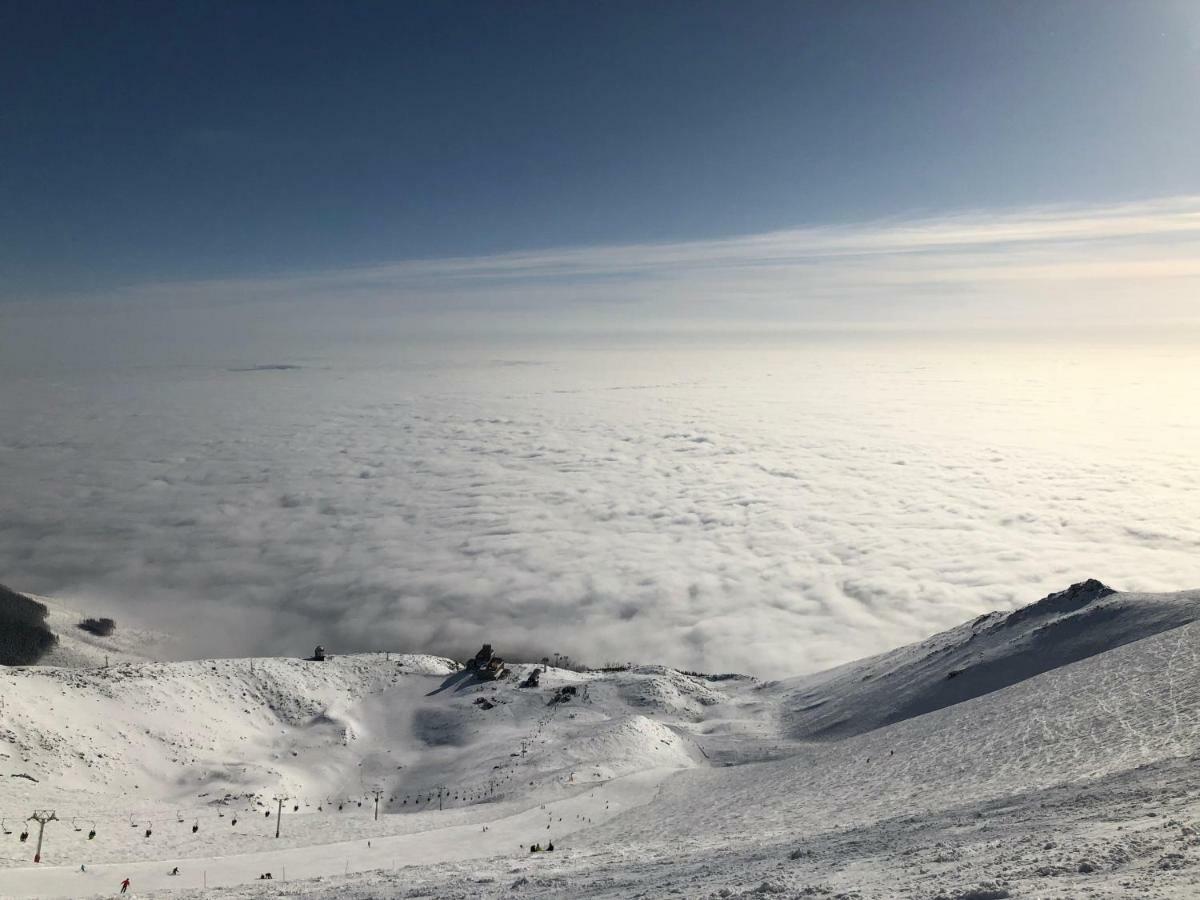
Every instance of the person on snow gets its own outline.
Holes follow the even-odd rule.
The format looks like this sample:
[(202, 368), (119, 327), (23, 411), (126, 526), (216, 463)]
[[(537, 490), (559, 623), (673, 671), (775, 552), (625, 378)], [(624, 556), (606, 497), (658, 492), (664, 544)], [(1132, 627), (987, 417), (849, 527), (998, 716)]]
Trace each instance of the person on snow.
[(179, 876), (179, 869), (176, 865), (169, 873), (170, 876)]
[(545, 850), (549, 852), (554, 850), (554, 846), (552, 841), (550, 841), (547, 846)]
[(125, 894), (127, 891), (131, 883), (130, 878), (126, 877), (121, 884), (120, 891), (121, 894)]

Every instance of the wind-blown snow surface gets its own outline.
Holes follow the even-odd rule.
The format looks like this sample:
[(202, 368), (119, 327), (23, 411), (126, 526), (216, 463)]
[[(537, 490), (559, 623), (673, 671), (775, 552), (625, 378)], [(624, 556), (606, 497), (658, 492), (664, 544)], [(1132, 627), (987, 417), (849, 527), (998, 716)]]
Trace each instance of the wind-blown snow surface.
[[(79, 896), (109, 892), (126, 875), (140, 890), (201, 897), (203, 882), (224, 897), (529, 897), (736, 896), (915, 898), (1196, 896), (1200, 882), (1200, 590), (1171, 595), (1115, 594), (1087, 582), (1012, 614), (987, 617), (923, 642), (824, 675), (780, 682), (698, 677), (656, 667), (605, 673), (547, 672), (539, 688), (519, 688), (515, 678), (483, 685), (438, 657), (365, 655), (317, 663), (285, 659), (126, 664), (105, 669), (0, 669), (5, 706), (0, 761), (0, 811), (55, 808), (42, 867), (30, 867), (31, 845), (0, 837), (0, 896)], [(833, 730), (795, 705), (816, 692), (840, 710)], [(278, 841), (266, 812), (277, 792), (289, 796)], [(382, 787), (385, 813), (376, 824), (366, 788)], [(555, 854), (529, 854), (528, 844), (554, 839)], [(431, 798), (440, 784), (448, 788), (442, 812)]]

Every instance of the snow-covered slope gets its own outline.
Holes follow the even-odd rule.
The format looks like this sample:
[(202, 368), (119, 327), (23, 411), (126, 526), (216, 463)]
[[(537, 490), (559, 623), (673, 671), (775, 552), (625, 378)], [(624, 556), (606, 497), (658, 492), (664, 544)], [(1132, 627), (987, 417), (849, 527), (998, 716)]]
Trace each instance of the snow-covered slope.
[[(306, 846), (359, 836), (372, 839), (494, 819), (570, 798), (586, 788), (642, 772), (666, 771), (704, 764), (704, 752), (689, 735), (702, 710), (720, 708), (726, 699), (703, 679), (660, 668), (607, 673), (582, 673), (550, 668), (535, 689), (518, 686), (534, 667), (518, 664), (503, 681), (482, 682), (449, 659), (417, 655), (335, 655), (323, 663), (297, 659), (249, 659), (128, 663), (88, 669), (45, 666), (0, 668), (0, 814), (20, 823), (32, 808), (54, 808), (68, 822), (44, 853), (46, 864), (188, 857)], [(288, 829), (278, 841), (267, 815), (276, 796), (288, 797)], [(29, 863), (23, 847), (10, 855), (0, 850), (0, 896), (5, 878), (2, 868)], [(380, 791), (380, 821), (374, 821), (374, 790)], [(749, 691), (755, 682), (741, 678), (734, 691)], [(735, 701), (717, 715), (731, 716)]]
[[(1200, 652), (1199, 591), (1160, 596), (1113, 593), (1085, 582), (1009, 615), (991, 614), (910, 647), (816, 676), (765, 685), (748, 677), (702, 677), (653, 666), (599, 674), (550, 669), (535, 689), (518, 687), (532, 667), (518, 665), (509, 679), (482, 683), (447, 659), (379, 654), (338, 657), (324, 663), (279, 659), (126, 664), (94, 669), (0, 669), (0, 812), (11, 827), (35, 807), (58, 810), (42, 867), (29, 867), (30, 848), (0, 834), (0, 896), (86, 896), (107, 891), (127, 874), (138, 888), (207, 897), (202, 885), (241, 897), (751, 896), (889, 898), (1197, 896), (1200, 886), (1200, 772), (1188, 759), (1200, 749)], [(267, 869), (294, 879), (285, 887), (253, 884)], [(286, 796), (282, 836), (275, 839), (274, 796)], [(553, 838), (555, 855), (529, 854), (528, 844)], [(380, 790), (382, 816), (375, 822), (371, 789)]]
[[(535, 690), (515, 686), (527, 667), (516, 667), (516, 676), (496, 683), (480, 682), (449, 660), (425, 656), (373, 654), (335, 657), (325, 663), (280, 659), (127, 664), (88, 670), (39, 667), (0, 669), (0, 685), (6, 698), (0, 764), (62, 789), (141, 797), (194, 808), (214, 798), (284, 792), (316, 803), (326, 796), (362, 798), (368, 786), (381, 788), (399, 801), (445, 786), (456, 796), (507, 776), (513, 758), (520, 758), (527, 781), (556, 783), (577, 771), (607, 777), (645, 767), (694, 765), (701, 755), (667, 726), (688, 713), (685, 703), (675, 713), (665, 704), (654, 709), (661, 722), (621, 699), (638, 676), (625, 673), (620, 685), (606, 684), (592, 696), (587, 675), (550, 671)], [(565, 685), (580, 691), (562, 703), (550, 702)]]
[(143, 662), (157, 659), (171, 652), (172, 642), (169, 636), (119, 620), (112, 634), (107, 636), (98, 636), (80, 628), (79, 623), (96, 613), (85, 614), (56, 598), (34, 595), (28, 595), (47, 606), (46, 624), (57, 637), (57, 644), (38, 663), (48, 666), (89, 668), (126, 662)]
[(771, 690), (781, 692), (786, 733), (794, 739), (842, 739), (987, 694), (1049, 670), (1200, 619), (1200, 590), (1169, 594), (1119, 593), (1094, 580), (1087, 580), (1011, 613), (991, 613), (924, 641), (822, 673), (777, 683)]

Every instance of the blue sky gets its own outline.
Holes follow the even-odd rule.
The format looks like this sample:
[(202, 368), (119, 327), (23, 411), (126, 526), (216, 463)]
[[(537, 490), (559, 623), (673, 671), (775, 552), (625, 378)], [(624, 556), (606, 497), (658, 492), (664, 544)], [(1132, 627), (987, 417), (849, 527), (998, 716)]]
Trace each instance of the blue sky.
[(920, 221), (1058, 205), (1082, 209), (1200, 195), (1200, 6), (1190, 2), (706, 3), (93, 3), (40, 1), (3, 5), (0, 28), (0, 299), (25, 301), (165, 284), (288, 278), (420, 259), (474, 257), (551, 248), (660, 245), (888, 220)]

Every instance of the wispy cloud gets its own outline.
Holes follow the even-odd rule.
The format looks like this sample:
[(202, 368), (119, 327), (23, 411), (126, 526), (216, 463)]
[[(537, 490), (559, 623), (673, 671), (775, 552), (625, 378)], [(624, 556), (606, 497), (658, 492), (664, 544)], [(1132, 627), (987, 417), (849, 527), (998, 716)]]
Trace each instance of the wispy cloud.
[(1189, 315), (1200, 278), (1200, 196), (1102, 206), (1061, 206), (888, 220), (852, 225), (803, 228), (716, 240), (570, 248), (418, 261), (253, 278), (140, 285), (124, 293), (125, 299), (213, 304), (271, 301), (326, 304), (368, 303), (382, 311), (435, 313), (439, 310), (494, 312), (535, 309), (567, 318), (603, 312), (616, 303), (636, 306), (647, 320), (730, 318), (749, 320), (822, 321), (922, 320), (932, 309), (941, 315), (953, 307), (964, 318), (994, 317), (1004, 320), (1071, 318), (1083, 304), (1099, 317), (1176, 318)]

